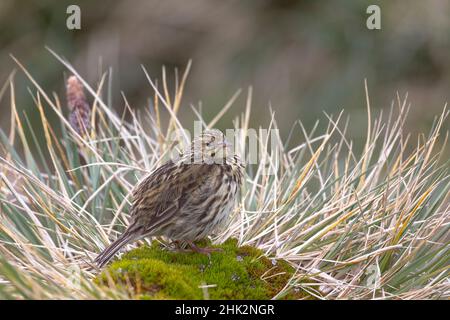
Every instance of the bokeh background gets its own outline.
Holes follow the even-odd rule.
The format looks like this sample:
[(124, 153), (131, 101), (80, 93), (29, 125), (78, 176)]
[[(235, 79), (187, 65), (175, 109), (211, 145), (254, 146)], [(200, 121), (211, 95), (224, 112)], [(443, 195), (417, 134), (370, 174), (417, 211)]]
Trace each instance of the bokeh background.
[[(201, 102), (206, 119), (211, 119), (240, 87), (243, 93), (218, 127), (230, 127), (230, 120), (244, 109), (247, 87), (253, 86), (253, 126), (268, 125), (270, 104), (274, 110), (283, 135), (287, 135), (296, 118), (301, 120), (310, 128), (316, 119), (326, 122), (323, 112), (336, 115), (343, 108), (351, 118), (351, 134), (358, 143), (366, 131), (366, 111), (364, 91), (364, 77), (368, 80), (371, 103), (374, 110), (389, 109), (397, 91), (403, 96), (407, 91), (412, 105), (407, 129), (413, 133), (429, 131), (434, 116), (440, 113), (449, 97), (450, 81), (450, 0), (361, 1), (269, 0), (252, 1), (172, 0), (68, 1), (32, 1), (0, 0), (0, 85), (4, 84), (12, 70), (17, 67), (9, 55), (17, 57), (48, 92), (54, 91), (64, 99), (64, 81), (67, 71), (44, 47), (49, 47), (69, 60), (93, 87), (98, 83), (100, 72), (110, 67), (114, 70), (112, 104), (119, 112), (125, 106), (120, 94), (122, 90), (133, 108), (145, 108), (152, 91), (139, 65), (144, 64), (153, 77), (161, 77), (161, 66), (165, 65), (170, 75), (174, 67), (183, 70), (190, 58), (193, 63), (182, 106), (182, 116), (189, 120), (192, 114), (189, 105)], [(15, 76), (17, 107), (32, 116), (35, 112), (32, 99), (27, 91), (31, 85), (20, 71)], [(82, 29), (73, 31), (66, 28), (66, 9), (69, 4), (78, 4), (81, 8)], [(381, 8), (382, 30), (366, 29), (366, 7), (377, 3)], [(7, 92), (0, 101), (0, 127), (7, 129), (9, 121), (10, 99)]]

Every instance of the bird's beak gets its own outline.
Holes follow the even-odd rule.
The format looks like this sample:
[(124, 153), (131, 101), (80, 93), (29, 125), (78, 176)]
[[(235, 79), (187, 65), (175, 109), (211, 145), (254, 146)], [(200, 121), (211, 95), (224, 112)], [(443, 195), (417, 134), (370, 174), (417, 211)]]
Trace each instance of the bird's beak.
[(228, 148), (232, 147), (232, 144), (227, 141), (224, 141), (223, 144), (224, 147)]

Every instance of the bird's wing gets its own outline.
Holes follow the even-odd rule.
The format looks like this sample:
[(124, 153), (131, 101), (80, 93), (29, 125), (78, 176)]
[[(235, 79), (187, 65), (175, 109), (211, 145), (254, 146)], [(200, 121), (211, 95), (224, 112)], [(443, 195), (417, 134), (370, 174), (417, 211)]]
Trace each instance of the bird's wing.
[(168, 221), (187, 203), (191, 202), (194, 196), (199, 201), (208, 196), (214, 187), (208, 180), (211, 178), (211, 170), (214, 170), (214, 166), (201, 164), (197, 165), (179, 165), (169, 162), (159, 168), (143, 180), (136, 188), (133, 193), (133, 204), (131, 212), (132, 218), (132, 222), (143, 226), (147, 230), (156, 228)]

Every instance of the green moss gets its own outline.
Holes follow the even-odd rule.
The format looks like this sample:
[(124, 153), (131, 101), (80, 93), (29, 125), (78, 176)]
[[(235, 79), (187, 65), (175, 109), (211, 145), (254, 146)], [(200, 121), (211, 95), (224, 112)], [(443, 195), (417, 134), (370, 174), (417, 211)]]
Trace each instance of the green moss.
[[(145, 299), (204, 299), (204, 291), (199, 287), (203, 285), (214, 285), (207, 288), (208, 294), (211, 299), (270, 299), (283, 289), (294, 272), (293, 268), (285, 261), (277, 260), (271, 260), (264, 256), (262, 251), (249, 246), (238, 247), (236, 239), (231, 239), (216, 247), (224, 250), (219, 252), (213, 252), (210, 259), (205, 255), (189, 252), (180, 252), (168, 250), (156, 242), (150, 246), (143, 246), (127, 253), (119, 260), (114, 262), (96, 278), (96, 282), (106, 285), (112, 280), (116, 286), (124, 286), (129, 289), (136, 298)], [(293, 290), (282, 298), (289, 299), (309, 298), (306, 293)], [(209, 243), (204, 242), (198, 246), (210, 246)]]

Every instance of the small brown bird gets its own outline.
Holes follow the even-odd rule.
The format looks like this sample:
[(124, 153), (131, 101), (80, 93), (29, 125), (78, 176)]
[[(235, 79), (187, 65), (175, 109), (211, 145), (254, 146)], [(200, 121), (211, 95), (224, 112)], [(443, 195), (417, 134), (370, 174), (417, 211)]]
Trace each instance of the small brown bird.
[(130, 224), (124, 233), (98, 256), (95, 261), (99, 267), (104, 266), (124, 245), (149, 236), (164, 236), (172, 240), (176, 243), (186, 242), (194, 251), (207, 254), (215, 250), (211, 248), (199, 248), (193, 243), (210, 235), (227, 218), (234, 208), (243, 178), (244, 166), (239, 157), (233, 153), (222, 132), (218, 130), (208, 130), (192, 141), (189, 149), (176, 161), (171, 160), (164, 164), (144, 179), (133, 191), (133, 199), (130, 213), (131, 217)]

